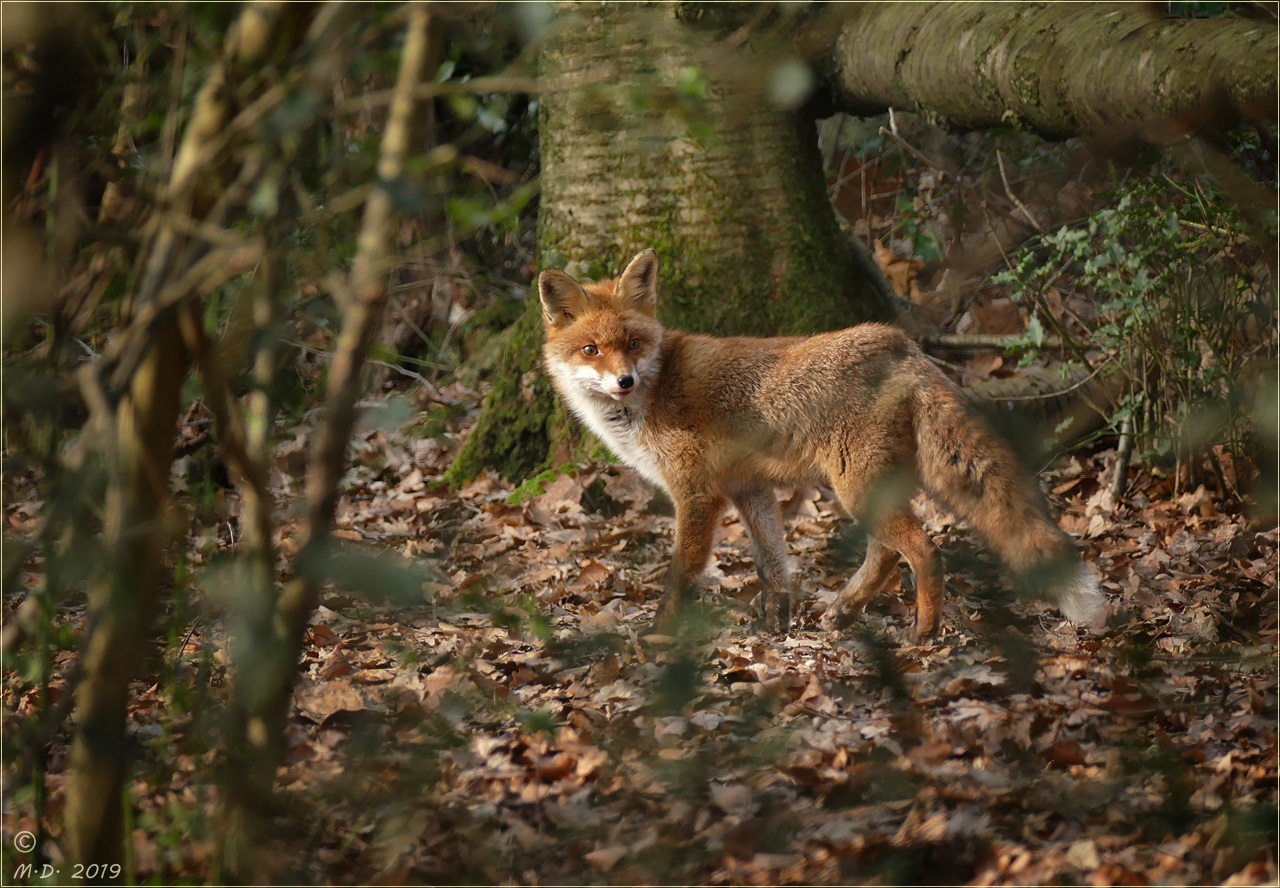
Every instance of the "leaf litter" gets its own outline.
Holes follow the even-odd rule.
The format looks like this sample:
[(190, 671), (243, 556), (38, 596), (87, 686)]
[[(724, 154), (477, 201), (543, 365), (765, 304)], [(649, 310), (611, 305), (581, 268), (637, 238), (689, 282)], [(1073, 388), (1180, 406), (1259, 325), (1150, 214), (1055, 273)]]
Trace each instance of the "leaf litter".
[[(1266, 884), (1276, 882), (1276, 529), (1253, 527), (1244, 512), (1198, 489), (1175, 497), (1167, 481), (1135, 472), (1129, 496), (1117, 503), (1105, 489), (1115, 460), (1110, 451), (1068, 460), (1047, 478), (1061, 520), (1100, 571), (1112, 611), (1105, 634), (1079, 632), (1041, 603), (1018, 599), (984, 550), (925, 500), (918, 511), (946, 558), (948, 596), (937, 642), (912, 645), (913, 591), (908, 571), (871, 605), (861, 624), (834, 638), (817, 630), (817, 618), (856, 565), (862, 543), (824, 490), (782, 492), (799, 594), (791, 636), (756, 635), (750, 623), (758, 589), (745, 530), (732, 512), (722, 522), (688, 638), (650, 633), (674, 525), (649, 488), (624, 467), (601, 465), (559, 474), (535, 497), (513, 504), (507, 482), (485, 474), (453, 494), (438, 484), (451, 448), (402, 430), (379, 429), (357, 440), (337, 525), (349, 544), (429, 568), (415, 576), (418, 601), (388, 600), (369, 589), (331, 587), (309, 625), (279, 783), (295, 878), (321, 883), (774, 884)], [(179, 755), (156, 744), (152, 755), (175, 766), (171, 782), (137, 782), (134, 799), (145, 817), (179, 806), (211, 806), (211, 752)], [(204, 723), (167, 713), (165, 682), (148, 675), (130, 711), (134, 731), (188, 741)], [(153, 836), (137, 829), (133, 844), (143, 875), (190, 876), (207, 866), (212, 845), (194, 840), (161, 854)], [(213, 655), (214, 695), (227, 680), (227, 626), (215, 615), (195, 628), (179, 659)], [(32, 695), (10, 699), (18, 679), (6, 675), (6, 718), (33, 711)], [(55, 811), (66, 782), (57, 750), (47, 780)], [(30, 826), (11, 808), (5, 829)]]

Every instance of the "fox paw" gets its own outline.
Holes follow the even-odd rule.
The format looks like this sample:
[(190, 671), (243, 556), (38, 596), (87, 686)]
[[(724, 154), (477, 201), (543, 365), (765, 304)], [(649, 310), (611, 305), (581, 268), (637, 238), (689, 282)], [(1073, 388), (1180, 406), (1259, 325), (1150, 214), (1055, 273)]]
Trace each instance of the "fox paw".
[(763, 634), (776, 634), (785, 635), (789, 634), (791, 621), (789, 613), (775, 614), (765, 614), (751, 622), (750, 626), (751, 632)]
[(661, 598), (656, 610), (652, 626), (654, 631), (664, 632), (676, 629), (680, 622), (680, 599), (668, 593)]
[(840, 606), (839, 601), (830, 605), (819, 621), (821, 629), (830, 632), (837, 632), (844, 629), (853, 624), (856, 619), (860, 609), (846, 609)]
[(936, 620), (931, 623), (926, 625), (916, 624), (910, 632), (910, 638), (913, 644), (927, 644), (937, 633), (938, 625)]

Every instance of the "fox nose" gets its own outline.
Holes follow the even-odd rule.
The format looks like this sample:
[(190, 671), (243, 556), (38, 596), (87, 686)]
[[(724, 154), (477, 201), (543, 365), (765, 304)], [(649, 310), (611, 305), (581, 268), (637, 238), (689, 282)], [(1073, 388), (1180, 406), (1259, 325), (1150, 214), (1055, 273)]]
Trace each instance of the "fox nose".
[(625, 391), (631, 389), (635, 383), (634, 377), (630, 375), (625, 375), (618, 378), (617, 381), (619, 388)]

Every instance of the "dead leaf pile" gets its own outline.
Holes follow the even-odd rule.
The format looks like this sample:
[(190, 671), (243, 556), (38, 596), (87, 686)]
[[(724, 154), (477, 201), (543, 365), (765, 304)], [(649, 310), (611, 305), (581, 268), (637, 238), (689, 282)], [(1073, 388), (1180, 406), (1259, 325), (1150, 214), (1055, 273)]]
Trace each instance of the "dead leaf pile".
[[(752, 634), (752, 602), (759, 590), (744, 529), (732, 513), (719, 527), (702, 603), (683, 638), (655, 637), (649, 630), (672, 538), (672, 522), (631, 472), (608, 465), (556, 476), (536, 496), (512, 503), (510, 484), (486, 475), (453, 494), (438, 484), (449, 448), (385, 429), (360, 440), (339, 513), (341, 536), (364, 549), (430, 568), (414, 601), (385, 601), (365, 588), (332, 588), (312, 620), (294, 701), (280, 815), (300, 882), (654, 883), (1261, 884), (1276, 881), (1276, 529), (1252, 527), (1244, 510), (1198, 490), (1174, 496), (1163, 480), (1137, 475), (1126, 500), (1109, 497), (1110, 452), (1070, 462), (1048, 476), (1063, 520), (1101, 573), (1112, 611), (1107, 632), (1095, 637), (1073, 628), (1043, 603), (1020, 599), (982, 549), (927, 503), (920, 512), (949, 560), (941, 638), (926, 646), (907, 643), (914, 598), (909, 573), (849, 631), (834, 639), (817, 630), (816, 619), (856, 565), (858, 547), (828, 493), (803, 490), (784, 499), (799, 591), (797, 626), (789, 638)], [(213, 719), (170, 704), (176, 692), (219, 696), (227, 674), (227, 625), (216, 613), (197, 625), (169, 673), (143, 681), (132, 715), (149, 767), (169, 776), (138, 781), (134, 800), (147, 823), (175, 819), (180, 810), (212, 811)], [(134, 835), (140, 878), (202, 873), (213, 847), (199, 837), (167, 848), (141, 828)], [(64, 735), (49, 768), (50, 815), (61, 805)], [(30, 806), (6, 806), (5, 829), (29, 828)], [(35, 705), (30, 690), (6, 703), (15, 719)], [(10, 509), (10, 523), (33, 521), (31, 509)]]

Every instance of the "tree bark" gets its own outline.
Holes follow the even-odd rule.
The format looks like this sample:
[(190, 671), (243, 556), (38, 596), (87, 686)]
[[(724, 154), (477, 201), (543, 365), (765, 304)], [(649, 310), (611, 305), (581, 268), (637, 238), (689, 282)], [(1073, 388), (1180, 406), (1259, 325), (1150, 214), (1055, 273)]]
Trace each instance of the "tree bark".
[[(856, 248), (838, 229), (830, 205), (813, 120), (788, 108), (774, 107), (757, 72), (773, 47), (726, 48), (705, 31), (680, 23), (670, 4), (655, 8), (586, 3), (570, 7), (541, 54), (541, 75), (548, 88), (542, 97), (540, 125), (542, 180), (538, 243), (544, 260), (576, 263), (579, 272), (616, 273), (641, 249), (651, 246), (660, 256), (666, 288), (662, 307), (669, 322), (689, 329), (763, 335), (817, 330), (888, 314), (883, 291), (858, 274)], [(699, 68), (714, 73), (703, 99), (693, 71)]]
[(850, 113), (869, 115), (891, 108), (916, 112), (938, 123), (963, 130), (1011, 124), (1052, 139), (1083, 135), (1119, 140), (1130, 136), (1161, 145), (1247, 119), (1276, 120), (1278, 31), (1274, 22), (1235, 19), (1193, 20), (1161, 17), (1155, 4), (1103, 3), (859, 3), (832, 7), (841, 20), (837, 30), (830, 19), (816, 23), (812, 33), (839, 33), (833, 46), (822, 46), (821, 64), (838, 92), (837, 103)]
[[(867, 252), (840, 230), (830, 205), (812, 118), (771, 102), (761, 68), (788, 46), (773, 35), (759, 46), (735, 47), (721, 42), (714, 33), (681, 22), (676, 5), (565, 3), (540, 56), (542, 91), (540, 117), (542, 180), (538, 238), (541, 267), (568, 267), (576, 277), (599, 278), (616, 274), (641, 248), (654, 248), (660, 258), (663, 292), (660, 313), (666, 323), (683, 329), (754, 335), (812, 332), (892, 316), (891, 292)], [(458, 481), (489, 465), (515, 481), (567, 458), (580, 441), (553, 406), (552, 392), (538, 369), (542, 334), (535, 298), (513, 330), (480, 421), (449, 476)]]

